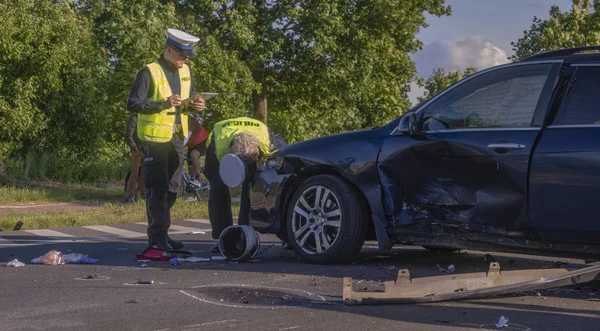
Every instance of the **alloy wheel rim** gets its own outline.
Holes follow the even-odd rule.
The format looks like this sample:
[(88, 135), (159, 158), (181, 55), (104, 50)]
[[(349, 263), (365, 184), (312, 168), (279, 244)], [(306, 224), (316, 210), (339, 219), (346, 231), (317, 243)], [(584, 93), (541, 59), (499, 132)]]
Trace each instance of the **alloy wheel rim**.
[(329, 189), (321, 185), (316, 185), (307, 188), (303, 191), (295, 203), (292, 215), (292, 228), (294, 239), (300, 248), (306, 253), (311, 255), (315, 255), (324, 253), (331, 248), (338, 238), (340, 233), (342, 216), (341, 207), (337, 196)]

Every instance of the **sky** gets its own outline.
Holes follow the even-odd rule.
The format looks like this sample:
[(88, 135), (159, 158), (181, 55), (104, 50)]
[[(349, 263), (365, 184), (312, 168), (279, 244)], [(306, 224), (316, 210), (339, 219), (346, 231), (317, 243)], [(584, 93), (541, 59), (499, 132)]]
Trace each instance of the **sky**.
[[(431, 15), (427, 15), (427, 22), (429, 27), (422, 29), (416, 37), (424, 43), (423, 49), (412, 56), (417, 68), (417, 75), (427, 78), (435, 68), (440, 67), (447, 71), (463, 70), (469, 67), (475, 67), (480, 70), (493, 66), (509, 62), (508, 58), (513, 54), (511, 41), (516, 41), (523, 36), (523, 32), (531, 27), (534, 16), (544, 19), (548, 19), (551, 6), (556, 5), (564, 12), (571, 9), (572, 0), (446, 0), (446, 5), (451, 6), (452, 12), (451, 16), (439, 18)], [(412, 102), (416, 105), (416, 99), (423, 92), (413, 83), (409, 95)]]

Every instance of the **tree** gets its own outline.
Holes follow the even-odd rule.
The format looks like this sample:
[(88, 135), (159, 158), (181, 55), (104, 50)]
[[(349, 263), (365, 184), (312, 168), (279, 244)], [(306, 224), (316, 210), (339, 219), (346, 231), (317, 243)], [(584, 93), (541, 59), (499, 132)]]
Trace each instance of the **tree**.
[(428, 78), (426, 80), (419, 76), (416, 80), (418, 86), (425, 89), (423, 96), (417, 98), (419, 102), (425, 101), (438, 94), (447, 88), (465, 78), (477, 72), (477, 68), (471, 68), (466, 69), (464, 72), (456, 71), (446, 72), (441, 68), (434, 69), (432, 75)]
[(596, 45), (600, 44), (600, 0), (573, 0), (571, 10), (566, 12), (561, 12), (558, 6), (552, 6), (549, 13), (550, 15), (549, 19), (545, 20), (535, 17), (529, 30), (524, 31), (524, 36), (519, 38), (517, 42), (511, 42), (514, 53), (509, 59), (517, 61), (540, 53), (562, 48)]
[(102, 133), (93, 129), (104, 126), (104, 95), (95, 89), (104, 78), (101, 53), (99, 49), (94, 48), (89, 21), (77, 15), (72, 6), (73, 1), (14, 0), (0, 2), (0, 20), (2, 24), (0, 31), (0, 114), (0, 160), (15, 154), (23, 155), (30, 150), (52, 150), (68, 144), (74, 152), (96, 144), (103, 140)]
[(451, 14), (444, 0), (407, 1), (403, 0), (152, 0), (9, 0), (0, 2), (0, 130), (0, 161), (42, 151), (57, 157), (53, 162), (62, 173), (98, 172), (105, 160), (118, 161), (126, 150), (123, 140), (126, 119), (132, 114), (126, 111), (126, 101), (137, 72), (146, 64), (155, 60), (163, 51), (167, 27), (178, 28), (199, 36), (198, 56), (189, 61), (196, 79), (195, 91), (220, 92), (219, 96), (207, 102), (205, 125), (209, 131), (215, 121), (235, 116), (253, 116), (262, 120), (290, 143), (318, 136), (379, 125), (397, 116), (410, 107), (407, 93), (416, 69), (410, 55), (421, 48), (423, 44), (414, 37), (426, 25), (425, 13), (440, 16)]
[[(407, 94), (415, 69), (409, 54), (419, 49), (423, 44), (414, 38), (419, 29), (426, 26), (424, 12), (438, 16), (450, 15), (450, 8), (444, 6), (444, 0), (409, 1), (391, 0), (317, 0), (313, 1), (285, 0), (276, 1), (270, 0), (185, 0), (178, 3), (177, 12), (185, 26), (207, 42), (203, 46), (225, 55), (228, 67), (247, 68), (249, 77), (241, 70), (233, 71), (243, 73), (239, 81), (250, 78), (254, 84), (247, 108), (249, 114), (267, 122), (267, 100), (269, 108), (269, 125), (291, 142), (342, 131), (378, 125), (398, 115), (410, 106)], [(212, 67), (219, 66), (217, 62), (206, 64)]]
[(129, 114), (125, 109), (127, 98), (138, 71), (146, 64), (154, 61), (162, 54), (167, 35), (165, 31), (169, 28), (178, 28), (194, 34), (201, 34), (202, 40), (196, 49), (198, 56), (188, 62), (192, 68), (196, 84), (195, 91), (221, 92), (220, 96), (207, 102), (206, 112), (210, 115), (205, 124), (209, 125), (215, 121), (226, 117), (246, 115), (247, 98), (255, 87), (248, 69), (237, 60), (234, 53), (224, 51), (211, 36), (203, 32), (207, 27), (197, 23), (191, 9), (185, 7), (191, 3), (183, 1), (175, 3), (169, 1), (151, 0), (128, 1), (124, 0), (105, 1), (96, 0), (81, 0), (78, 8), (94, 22), (94, 33), (98, 47), (104, 50), (106, 63), (109, 69), (109, 78), (106, 83), (105, 93), (109, 99), (108, 107), (112, 122), (120, 124), (107, 128), (113, 141), (122, 139), (124, 125)]

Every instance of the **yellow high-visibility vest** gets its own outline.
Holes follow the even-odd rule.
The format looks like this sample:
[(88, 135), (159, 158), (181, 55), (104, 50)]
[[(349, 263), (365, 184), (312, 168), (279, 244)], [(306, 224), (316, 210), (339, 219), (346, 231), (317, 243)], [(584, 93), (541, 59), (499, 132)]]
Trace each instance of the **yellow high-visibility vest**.
[(260, 149), (263, 155), (259, 159), (259, 163), (270, 151), (270, 138), (268, 128), (263, 122), (249, 117), (241, 117), (239, 118), (229, 119), (221, 121), (215, 124), (213, 129), (206, 141), (207, 145), (210, 144), (213, 134), (215, 138), (215, 148), (217, 159), (220, 161), (227, 152), (235, 135), (236, 134), (241, 132), (250, 134), (258, 138), (260, 142)]
[[(173, 107), (154, 114), (138, 114), (137, 134), (140, 140), (154, 142), (166, 142), (170, 141), (175, 130), (174, 129), (176, 117), (175, 113), (176, 109)], [(161, 65), (155, 62), (147, 65), (151, 74), (154, 89), (151, 97), (148, 101), (159, 102), (163, 102), (173, 94)], [(181, 90), (180, 96), (182, 101), (189, 98), (191, 87), (191, 74), (188, 66), (185, 64), (179, 70), (179, 74)], [(182, 113), (180, 116), (183, 135), (186, 135), (188, 130), (188, 116)]]

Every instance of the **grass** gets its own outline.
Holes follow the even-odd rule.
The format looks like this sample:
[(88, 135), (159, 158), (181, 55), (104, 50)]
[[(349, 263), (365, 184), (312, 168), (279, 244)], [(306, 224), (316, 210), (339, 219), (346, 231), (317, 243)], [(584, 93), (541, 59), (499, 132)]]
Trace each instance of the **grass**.
[[(107, 204), (100, 207), (96, 207), (81, 211), (69, 211), (20, 213), (14, 213), (4, 214), (0, 216), (0, 227), (6, 231), (13, 229), (19, 221), (23, 222), (21, 230), (26, 230), (69, 227), (76, 226), (121, 224), (128, 223), (143, 222), (147, 221), (144, 201), (140, 201), (134, 204)], [(176, 220), (188, 218), (208, 218), (208, 201), (188, 202), (178, 199), (176, 203), (171, 210), (171, 216), (172, 220)], [(232, 203), (233, 212), (236, 216), (239, 211), (239, 203)]]
[(123, 183), (111, 183), (99, 185), (83, 184), (65, 184), (50, 182), (29, 182), (26, 184), (19, 184), (17, 183), (4, 186), (0, 186), (0, 204), (18, 203), (21, 204), (34, 204), (42, 202), (67, 202), (87, 200), (122, 200), (124, 195)]

